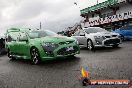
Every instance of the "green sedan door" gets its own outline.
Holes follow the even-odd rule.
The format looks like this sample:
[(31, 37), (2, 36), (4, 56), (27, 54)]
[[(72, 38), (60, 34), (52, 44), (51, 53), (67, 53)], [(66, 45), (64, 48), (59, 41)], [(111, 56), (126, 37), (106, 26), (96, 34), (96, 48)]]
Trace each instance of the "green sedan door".
[(17, 47), (18, 51), (16, 52), (18, 52), (20, 56), (28, 56), (30, 52), (29, 44), (28, 43), (28, 39), (25, 33), (26, 32), (20, 32), (20, 34), (19, 39), (17, 43)]
[(12, 53), (14, 55), (17, 53), (16, 48), (15, 48), (17, 44), (16, 45), (16, 40), (13, 36), (9, 35), (8, 34), (6, 41), (8, 45), (9, 46), (7, 46), (11, 54)]

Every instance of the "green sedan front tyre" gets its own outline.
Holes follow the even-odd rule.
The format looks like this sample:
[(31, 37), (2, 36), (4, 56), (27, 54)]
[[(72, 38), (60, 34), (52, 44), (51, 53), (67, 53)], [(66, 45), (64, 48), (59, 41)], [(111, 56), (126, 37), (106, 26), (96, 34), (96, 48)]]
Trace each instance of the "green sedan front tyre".
[(33, 64), (35, 64), (35, 65), (40, 63), (41, 62), (39, 53), (37, 49), (38, 48), (32, 48), (31, 51), (31, 59)]
[(75, 58), (75, 56), (73, 55), (71, 55), (66, 57), (70, 58)]
[(10, 59), (11, 58), (10, 51), (8, 48), (7, 55)]

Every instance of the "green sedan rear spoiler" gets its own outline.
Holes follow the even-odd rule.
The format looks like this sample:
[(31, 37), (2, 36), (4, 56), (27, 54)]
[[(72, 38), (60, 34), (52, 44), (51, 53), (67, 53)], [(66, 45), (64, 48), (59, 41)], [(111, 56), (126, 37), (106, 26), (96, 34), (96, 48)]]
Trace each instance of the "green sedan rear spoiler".
[[(7, 33), (12, 32), (20, 32), (20, 31), (24, 32), (28, 32), (32, 30), (33, 29), (27, 28), (11, 28), (7, 30)], [(38, 29), (37, 28), (37, 30), (38, 30)]]
[(6, 31), (8, 32), (19, 32), (21, 30), (17, 28), (11, 28)]

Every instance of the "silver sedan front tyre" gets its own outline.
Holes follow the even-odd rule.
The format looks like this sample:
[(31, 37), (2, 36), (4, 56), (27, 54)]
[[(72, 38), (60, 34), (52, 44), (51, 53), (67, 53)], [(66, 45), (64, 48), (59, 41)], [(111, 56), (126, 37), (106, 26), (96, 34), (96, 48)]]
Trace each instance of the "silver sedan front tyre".
[(88, 40), (87, 43), (87, 47), (89, 50), (93, 50), (94, 48), (92, 40)]

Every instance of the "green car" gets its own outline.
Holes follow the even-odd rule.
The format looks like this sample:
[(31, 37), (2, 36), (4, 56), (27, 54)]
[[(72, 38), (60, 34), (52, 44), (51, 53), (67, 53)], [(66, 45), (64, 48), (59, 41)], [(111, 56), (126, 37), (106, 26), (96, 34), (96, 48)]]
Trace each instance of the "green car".
[(58, 35), (55, 33), (51, 31), (47, 30), (34, 30), (26, 28), (24, 29), (14, 28), (10, 28), (12, 29), (8, 29), (6, 35), (6, 45), (5, 45), (8, 52), (8, 57), (12, 59), (20, 58), (27, 59), (31, 59), (33, 63), (33, 64), (37, 64), (42, 61), (49, 60), (57, 59), (59, 57), (66, 57), (73, 56), (80, 53), (80, 49), (78, 43), (79, 42), (75, 39), (68, 37)]

